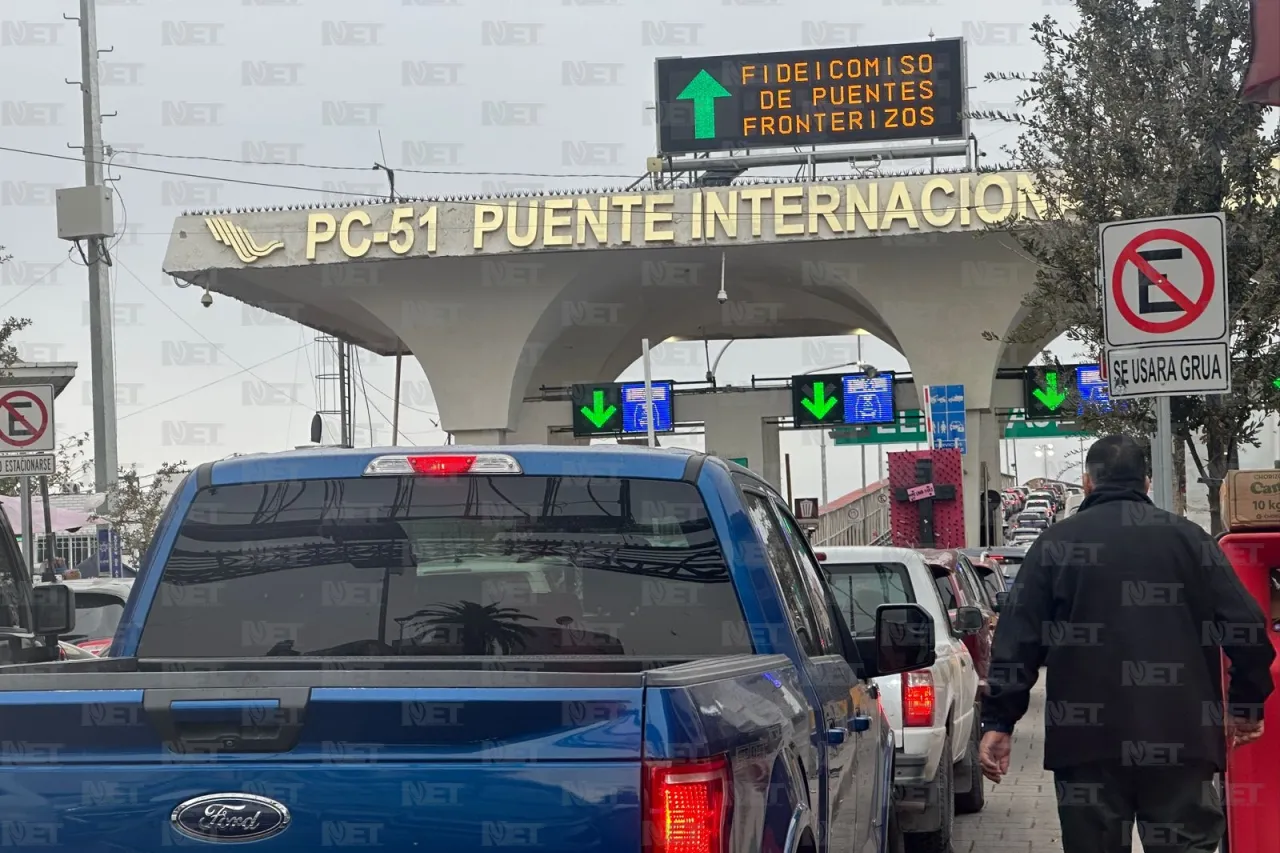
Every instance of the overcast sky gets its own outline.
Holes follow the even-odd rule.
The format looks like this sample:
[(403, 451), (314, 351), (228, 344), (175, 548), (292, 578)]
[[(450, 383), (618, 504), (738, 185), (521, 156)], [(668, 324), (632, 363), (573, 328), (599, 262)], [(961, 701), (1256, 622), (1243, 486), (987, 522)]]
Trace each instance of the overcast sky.
[[(202, 309), (196, 288), (179, 290), (159, 271), (173, 219), (184, 208), (269, 205), (347, 198), (344, 193), (386, 193), (385, 182), (368, 168), (375, 161), (437, 169), (446, 175), (399, 174), (397, 191), (412, 195), (625, 185), (640, 174), (654, 148), (651, 103), (654, 57), (778, 50), (826, 44), (873, 44), (965, 36), (969, 41), (970, 105), (976, 109), (1012, 109), (1019, 85), (982, 82), (985, 72), (1034, 70), (1040, 64), (1028, 23), (1046, 14), (1069, 14), (1068, 0), (707, 0), (302, 0), (98, 0), (104, 112), (104, 140), (115, 147), (116, 224), (124, 230), (112, 253), (121, 461), (149, 472), (163, 461), (199, 462), (237, 452), (279, 450), (305, 442), (318, 393), (316, 333), (284, 321), (268, 322), (224, 296)], [(26, 361), (79, 361), (79, 377), (57, 403), (59, 438), (85, 432), (91, 424), (86, 272), (56, 234), (53, 189), (83, 182), (83, 164), (74, 161), (82, 135), (79, 92), (80, 59), (74, 0), (5, 0), (0, 8), (0, 144), (51, 156), (0, 152), (0, 240), (15, 257), (0, 269), (0, 314), (31, 318), (18, 349)], [(752, 375), (780, 377), (803, 370), (800, 341), (736, 342), (717, 371), (721, 382), (747, 382)], [(357, 405), (359, 444), (389, 442), (393, 360), (370, 356), (362, 361), (366, 388)], [(414, 442), (441, 442), (430, 390), (415, 362), (406, 362), (402, 429)], [(818, 435), (783, 433), (797, 495), (819, 494)], [(831, 497), (862, 485), (859, 449), (832, 447), (829, 457)], [(483, 123), (486, 100), (537, 105), (535, 126), (498, 129)], [(665, 379), (701, 379), (705, 370), (698, 347), (655, 352)], [(564, 62), (609, 63), (616, 85), (602, 92), (564, 84)], [(564, 142), (602, 142), (617, 158), (609, 167), (565, 165)], [(1010, 127), (977, 122), (974, 128), (985, 151), (994, 157), (1017, 136)], [(908, 370), (905, 359), (877, 339), (866, 340), (865, 359), (883, 369)], [(1018, 452), (1023, 478), (1043, 470), (1026, 441)], [(1063, 439), (1055, 450), (1054, 469), (1079, 442)], [(404, 162), (432, 142), (432, 165)], [(253, 75), (293, 81), (293, 86), (253, 86)], [(226, 162), (272, 157), (307, 165)], [(1077, 354), (1065, 342), (1053, 351), (1066, 362)], [(334, 126), (338, 112), (367, 124)], [(500, 29), (513, 44), (485, 44)], [(866, 466), (873, 481), (878, 473), (873, 450)], [(142, 172), (132, 166), (187, 174)]]

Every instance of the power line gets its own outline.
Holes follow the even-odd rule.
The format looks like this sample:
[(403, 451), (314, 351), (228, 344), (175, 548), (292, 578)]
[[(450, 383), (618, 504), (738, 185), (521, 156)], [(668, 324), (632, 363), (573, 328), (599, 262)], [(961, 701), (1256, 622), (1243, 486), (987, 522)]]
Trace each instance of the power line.
[[(369, 193), (311, 187), (280, 183), (155, 168), (130, 164), (114, 163), (114, 168), (178, 177), (212, 180), (241, 185), (348, 196), (364, 199), (369, 198)], [(85, 158), (4, 146), (0, 146), (0, 151), (11, 153), (84, 164)], [(472, 173), (402, 169), (396, 170), (438, 176), (452, 175), (473, 176), (517, 176), (522, 173), (478, 172)], [(560, 178), (605, 177), (635, 179), (635, 175), (617, 176), (587, 175), (554, 175), (549, 173), (543, 176)], [(535, 173), (523, 173), (530, 177)]]
[[(371, 198), (369, 193), (312, 187), (161, 169), (118, 163), (114, 163), (114, 168), (179, 177), (216, 181), (231, 184), (351, 197), (366, 201)], [(945, 210), (974, 212), (982, 209), (989, 215), (996, 209), (1001, 216), (1027, 202), (1016, 198), (994, 205), (988, 204), (946, 205)], [(402, 201), (428, 201), (464, 206), (492, 205), (499, 199), (483, 198), (466, 199), (451, 197), (407, 198)], [(5, 152), (80, 163), (84, 162), (83, 158), (4, 146), (0, 146), (0, 152)], [(733, 210), (714, 214), (715, 219), (748, 220), (756, 218), (755, 213)], [(904, 213), (909, 212), (887, 207), (868, 207), (858, 209), (867, 216), (888, 213)], [(794, 184), (794, 179), (783, 177), (763, 178), (759, 183), (745, 186), (757, 187), (772, 184)], [(539, 200), (536, 196), (511, 196), (500, 199), (508, 203), (518, 204), (522, 201)], [(451, 228), (440, 226), (440, 232), (471, 233), (473, 226), (462, 226)], [(547, 175), (545, 176), (566, 179), (586, 177), (603, 177), (599, 175)], [(666, 211), (674, 216), (695, 216), (694, 210)], [(278, 233), (304, 233), (305, 229), (277, 229)], [(446, 175), (467, 173), (418, 171), (422, 174)], [(151, 235), (170, 235), (170, 231), (138, 233)], [(927, 177), (923, 174), (896, 177)], [(829, 176), (827, 180), (841, 180), (836, 176)], [(1000, 174), (993, 170), (981, 174)], [(500, 175), (505, 173), (471, 173)], [(714, 191), (722, 187), (703, 188)], [(635, 176), (606, 176), (633, 178)], [(700, 214), (710, 216), (705, 210)]]
[(194, 326), (164, 300), (127, 266), (117, 258), (116, 263), (176, 318), (184, 325), (204, 341), (225, 355), (231, 363), (245, 372), (264, 385), (273, 390), (281, 393), (294, 404), (306, 408), (305, 404), (298, 400), (291, 394), (268, 382), (253, 372), (252, 368), (246, 367), (229, 354), (224, 347), (215, 343)]
[(35, 280), (25, 286), (19, 291), (4, 302), (0, 304), (1, 310), (50, 277), (60, 268), (69, 262), (72, 262), (72, 247), (68, 247), (67, 255), (60, 261), (48, 269), (45, 273)]
[[(213, 162), (236, 165), (300, 168), (316, 170), (365, 172), (377, 170), (375, 166), (350, 166), (296, 162), (269, 162), (200, 155), (185, 155), (140, 151), (129, 152), (136, 156), (177, 160)], [(509, 177), (572, 178), (604, 178), (633, 180), (637, 177), (633, 174), (615, 173), (587, 173), (568, 175), (556, 173), (496, 171), (444, 170), (424, 170), (405, 167), (396, 167), (395, 172), (440, 176)]]
[[(399, 404), (400, 408), (415, 412), (429, 416), (440, 417), (440, 413), (416, 408), (407, 405), (402, 402)], [(392, 402), (396, 402), (394, 397), (371, 383), (367, 383), (367, 387), (375, 391)]]

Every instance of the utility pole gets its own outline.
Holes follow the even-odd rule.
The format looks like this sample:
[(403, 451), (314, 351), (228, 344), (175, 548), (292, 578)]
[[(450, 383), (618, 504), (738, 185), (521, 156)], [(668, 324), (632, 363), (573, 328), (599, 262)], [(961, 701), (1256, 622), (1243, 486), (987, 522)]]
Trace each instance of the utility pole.
[[(91, 380), (93, 400), (93, 430), (96, 491), (107, 493), (117, 481), (118, 465), (116, 398), (114, 371), (113, 325), (114, 315), (105, 268), (108, 264), (106, 242), (103, 238), (89, 238), (86, 258), (89, 281), (89, 302), (91, 349)], [(80, 85), (83, 109), (83, 153), (85, 160), (85, 185), (92, 187), (104, 186), (103, 164), (105, 160), (99, 90), (99, 70), (95, 0), (79, 0), (79, 21), (82, 69)]]

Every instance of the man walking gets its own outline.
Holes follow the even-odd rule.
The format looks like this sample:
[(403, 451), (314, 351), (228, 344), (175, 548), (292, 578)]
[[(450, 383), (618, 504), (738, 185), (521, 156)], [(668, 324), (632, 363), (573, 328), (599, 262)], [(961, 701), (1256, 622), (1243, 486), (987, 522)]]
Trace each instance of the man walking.
[[(1128, 848), (1135, 819), (1146, 853), (1216, 851), (1226, 826), (1220, 799), (1213, 789), (1214, 775), (1224, 770), (1228, 737), (1234, 747), (1257, 739), (1263, 733), (1262, 706), (1275, 687), (1269, 670), (1275, 657), (1262, 610), (1243, 587), (1216, 542), (1196, 524), (1155, 507), (1147, 496), (1150, 485), (1143, 448), (1129, 436), (1113, 435), (1098, 440), (1088, 452), (1083, 483), (1086, 497), (1076, 514), (1047, 529), (1029, 549), (1000, 618), (993, 647), (989, 695), (983, 699), (981, 757), (984, 774), (997, 783), (1008, 770), (1012, 731), (1026, 712), (1041, 667), (1047, 670), (1045, 768), (1054, 771), (1064, 853), (1115, 853)], [(1223, 715), (1221, 655), (1224, 650), (1230, 662), (1226, 724)]]

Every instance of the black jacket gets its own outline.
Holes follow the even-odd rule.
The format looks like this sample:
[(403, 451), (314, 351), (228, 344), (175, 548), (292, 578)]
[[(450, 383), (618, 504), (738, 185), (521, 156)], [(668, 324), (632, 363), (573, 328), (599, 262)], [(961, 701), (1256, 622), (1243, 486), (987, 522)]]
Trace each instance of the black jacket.
[(1009, 732), (1025, 713), (1041, 667), (1047, 668), (1045, 768), (1052, 770), (1092, 762), (1116, 762), (1131, 766), (1207, 761), (1224, 770), (1221, 651), (1230, 661), (1229, 701), (1236, 715), (1257, 718), (1274, 685), (1269, 669), (1275, 657), (1263, 611), (1242, 585), (1216, 542), (1196, 524), (1155, 507), (1143, 493), (1100, 487), (1083, 502), (1077, 514), (1047, 529), (1029, 549), (999, 620), (993, 647), (988, 693), (983, 702), (983, 729)]

